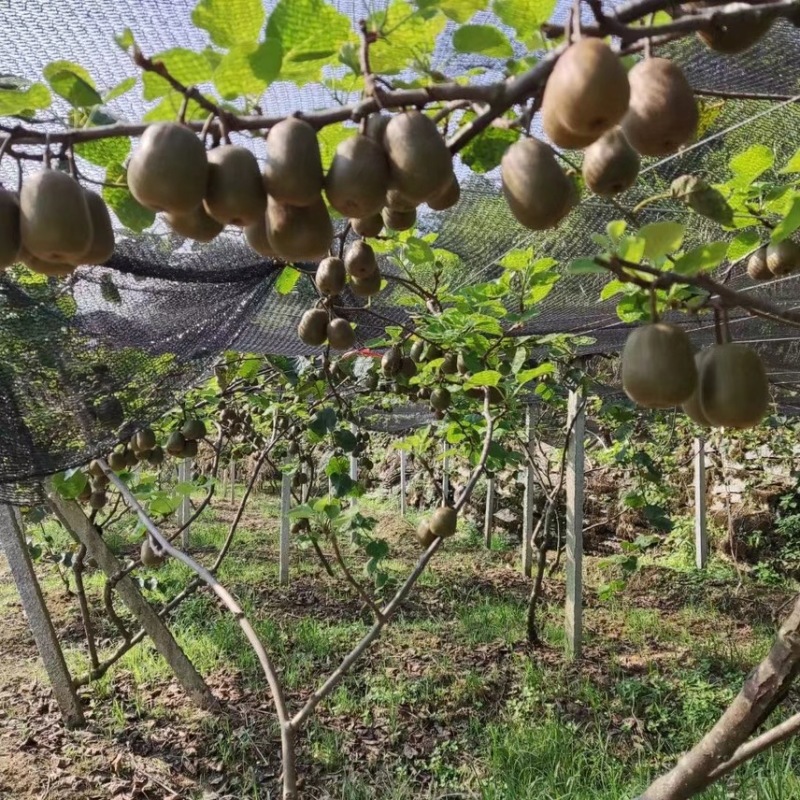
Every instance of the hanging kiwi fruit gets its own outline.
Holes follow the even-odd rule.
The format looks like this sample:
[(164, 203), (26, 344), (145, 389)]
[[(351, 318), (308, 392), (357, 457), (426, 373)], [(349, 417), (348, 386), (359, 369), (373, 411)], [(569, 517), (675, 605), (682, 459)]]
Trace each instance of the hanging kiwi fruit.
[(275, 258), (277, 254), (269, 239), (267, 224), (268, 220), (266, 214), (263, 214), (254, 222), (244, 227), (244, 232), (245, 238), (249, 246), (257, 253), (265, 258)]
[(601, 196), (613, 196), (622, 192), (634, 185), (639, 172), (641, 158), (628, 142), (620, 127), (614, 127), (585, 149), (582, 170), (583, 177), (588, 188), (593, 192)]
[(16, 262), (19, 258), (21, 247), (20, 220), (20, 213), (19, 202), (16, 194), (7, 190), (0, 188), (0, 271)]
[(364, 278), (359, 279), (351, 278), (349, 285), (350, 290), (356, 297), (370, 297), (380, 293), (382, 282), (382, 275), (378, 269), (374, 273)]
[(123, 452), (117, 451), (116, 450), (108, 455), (107, 461), (110, 468), (115, 472), (119, 473), (126, 469), (127, 465)]
[(326, 295), (333, 296), (338, 295), (344, 289), (346, 282), (347, 274), (344, 262), (340, 259), (335, 257), (329, 257), (322, 260), (317, 269), (315, 276), (315, 280), (318, 290)]
[(128, 186), (135, 199), (149, 210), (185, 214), (197, 208), (203, 202), (208, 180), (208, 162), (205, 149), (200, 139), (188, 128), (181, 124), (164, 122), (151, 125), (146, 128), (128, 164), (127, 175)]
[(107, 206), (100, 195), (88, 189), (84, 189), (88, 209), (91, 220), (92, 230), (91, 243), (88, 250), (81, 257), (81, 263), (91, 265), (101, 265), (110, 259), (114, 251), (115, 241), (111, 218)]
[(417, 539), (422, 546), (427, 548), (429, 546), (435, 541), (436, 537), (432, 532), (430, 528), (429, 521), (425, 519), (423, 519), (418, 526), (415, 534)]
[(358, 280), (363, 280), (368, 278), (378, 272), (378, 265), (373, 248), (362, 239), (358, 239), (348, 247), (344, 257), (344, 264), (348, 275), (352, 278)]
[(622, 382), (624, 391), (631, 400), (646, 408), (669, 408), (682, 404), (690, 398), (697, 384), (697, 373), (692, 345), (686, 333), (678, 327), (662, 322), (655, 322), (638, 327), (629, 334), (622, 352)]
[[(746, 51), (759, 41), (770, 28), (774, 20), (770, 18), (754, 18), (750, 15), (747, 19), (738, 21), (715, 21), (710, 28), (696, 32), (697, 37), (710, 49), (723, 54), (736, 54)], [(752, 8), (752, 4), (740, 2), (725, 3), (724, 12), (731, 12), (748, 10)], [(702, 9), (710, 7), (707, 2), (697, 2), (691, 7), (681, 7), (686, 10)]]
[(429, 398), (429, 404), (434, 410), (441, 411), (447, 410), (451, 406), (452, 399), (450, 391), (444, 387), (437, 387), (431, 391)]
[(150, 428), (143, 428), (135, 434), (134, 438), (135, 448), (140, 451), (148, 451), (153, 449), (156, 445), (156, 436), (154, 431)]
[(357, 218), (351, 218), (350, 223), (353, 231), (358, 235), (364, 237), (375, 237), (379, 235), (383, 229), (384, 222), (380, 213), (376, 213), (365, 217)]
[(629, 143), (639, 154), (647, 156), (664, 156), (674, 153), (695, 136), (699, 120), (698, 106), (690, 86), (682, 70), (673, 62), (665, 58), (649, 57), (637, 63), (629, 72), (630, 96), (629, 108), (622, 120), (621, 126)]
[(143, 565), (149, 568), (156, 568), (161, 566), (165, 560), (165, 555), (157, 553), (154, 547), (151, 545), (149, 537), (143, 541), (140, 551), (140, 558)]
[(186, 441), (196, 441), (204, 438), (207, 434), (205, 423), (201, 420), (197, 418), (189, 418), (185, 420), (180, 432)]
[(434, 537), (439, 538), (447, 538), (452, 536), (456, 533), (457, 519), (457, 513), (454, 508), (447, 506), (441, 506), (434, 511), (428, 522), (430, 530)]
[(267, 213), (267, 226), (269, 233), (269, 241), (278, 256), (288, 261), (317, 260), (325, 256), (328, 252), (334, 233), (332, 223), (325, 204), (319, 194), (306, 206), (289, 205), (279, 201), (270, 194), (268, 198)]
[(206, 213), (220, 224), (243, 227), (256, 223), (263, 218), (266, 208), (266, 194), (260, 168), (254, 154), (248, 148), (232, 145), (221, 145), (207, 152), (208, 168), (208, 179), (203, 204)]
[(395, 345), (389, 348), (382, 357), (381, 362), (381, 370), (385, 377), (393, 377), (398, 374), (402, 364), (403, 354), (401, 348)]
[(752, 253), (748, 259), (746, 268), (748, 276), (752, 279), (758, 281), (769, 280), (774, 276), (767, 263), (767, 247), (765, 244)]
[(341, 318), (336, 318), (329, 322), (326, 329), (326, 337), (331, 347), (336, 350), (346, 350), (351, 348), (355, 343), (356, 338), (354, 329), (348, 320)]
[(542, 100), (542, 122), (544, 130), (553, 143), (561, 147), (573, 146), (574, 141), (569, 134), (585, 139), (588, 145), (621, 120), (627, 111), (630, 93), (627, 74), (618, 56), (599, 38), (591, 37), (582, 39), (569, 46), (556, 63), (547, 81)]
[(224, 226), (208, 214), (202, 204), (187, 213), (165, 213), (164, 219), (172, 230), (177, 234), (202, 243), (208, 243), (218, 236), (222, 231)]
[(702, 371), (703, 363), (711, 351), (711, 348), (707, 348), (700, 351), (695, 354), (695, 364), (698, 376), (698, 382), (692, 394), (682, 405), (682, 409), (686, 415), (698, 425), (702, 427), (710, 427), (711, 424), (703, 411), (700, 395), (700, 386), (701, 382), (700, 377)]
[(438, 211), (444, 211), (454, 206), (459, 202), (461, 194), (460, 184), (454, 173), (450, 181), (443, 190), (436, 194), (427, 198), (426, 203), (431, 210)]
[(20, 249), (19, 260), (32, 271), (52, 277), (64, 277), (70, 275), (75, 269), (75, 265), (67, 262), (50, 262), (39, 258), (30, 253), (24, 247)]
[(186, 441), (183, 435), (178, 431), (173, 431), (168, 437), (165, 448), (167, 453), (173, 456), (180, 456), (183, 452), (186, 445)]
[(267, 157), (263, 173), (268, 194), (280, 203), (292, 206), (317, 206), (322, 202), (320, 196), (323, 188), (324, 178), (319, 145), (314, 128), (306, 122), (295, 117), (288, 117), (271, 128), (266, 139)]
[(394, 231), (400, 232), (412, 229), (416, 225), (417, 217), (416, 208), (409, 211), (403, 211), (384, 208), (381, 213), (382, 220), (385, 227)]
[(357, 134), (340, 143), (335, 152), (334, 157), (325, 179), (325, 192), (331, 206), (343, 216), (361, 218), (370, 216), (380, 211), (389, 185), (389, 166), (386, 153), (380, 143), (365, 135)]
[(556, 226), (571, 209), (574, 197), (573, 183), (558, 164), (551, 147), (534, 138), (523, 138), (511, 145), (502, 157), (501, 166), (502, 189), (507, 202), (515, 218), (523, 225), (532, 230), (542, 230)]
[(315, 347), (324, 344), (327, 336), (327, 331), (329, 319), (328, 313), (324, 309), (318, 308), (306, 310), (302, 316), (298, 325), (298, 336), (303, 343), (309, 346)]
[(766, 253), (766, 266), (773, 276), (780, 276), (790, 274), (794, 272), (800, 268), (800, 246), (793, 239), (784, 239), (777, 243), (772, 243), (767, 246)]

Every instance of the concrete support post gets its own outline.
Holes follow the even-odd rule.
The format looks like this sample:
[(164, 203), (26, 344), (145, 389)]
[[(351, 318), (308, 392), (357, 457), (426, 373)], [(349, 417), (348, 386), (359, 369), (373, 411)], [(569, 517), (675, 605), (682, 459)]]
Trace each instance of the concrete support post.
[(290, 476), (286, 473), (282, 473), (281, 486), (281, 518), (279, 552), (279, 583), (282, 585), (289, 585), (290, 532), (290, 520), (289, 513), (291, 509), (291, 487), (292, 481)]
[(702, 437), (694, 438), (694, 497), (695, 501), (694, 516), (696, 559), (696, 565), (699, 570), (707, 567), (709, 549), (707, 532), (706, 511), (706, 486), (705, 463), (705, 442)]
[[(523, 505), (522, 536), (522, 572), (527, 577), (532, 577), (533, 555), (532, 539), (534, 527), (534, 503), (535, 477), (533, 468), (529, 464), (525, 471), (525, 483)], [(525, 427), (526, 431), (525, 440), (528, 454), (531, 460), (534, 456), (534, 415), (532, 406), (528, 406), (526, 410)]]
[(583, 397), (581, 391), (571, 391), (569, 395), (567, 428), (569, 435), (566, 445), (567, 452), (565, 478), (566, 484), (566, 612), (565, 628), (567, 657), (571, 659), (580, 658), (582, 648), (582, 592), (584, 475), (584, 439), (585, 421)]

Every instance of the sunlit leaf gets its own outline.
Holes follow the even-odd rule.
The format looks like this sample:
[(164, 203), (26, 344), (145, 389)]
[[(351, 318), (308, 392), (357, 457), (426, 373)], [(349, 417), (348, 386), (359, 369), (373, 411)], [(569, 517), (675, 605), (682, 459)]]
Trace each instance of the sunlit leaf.
[(192, 22), (198, 27), (207, 31), (213, 43), (222, 48), (230, 48), (240, 44), (254, 43), (258, 41), (264, 24), (265, 12), (262, 0), (200, 0), (192, 13)]
[(729, 167), (735, 176), (731, 182), (738, 186), (746, 187), (774, 164), (774, 152), (765, 145), (756, 143), (752, 145), (744, 151), (733, 156), (729, 162)]
[(115, 164), (108, 167), (106, 173), (106, 184), (122, 184), (123, 188), (104, 186), (102, 192), (103, 199), (117, 216), (122, 225), (136, 232), (140, 232), (152, 225), (155, 219), (155, 213), (142, 206), (134, 199), (127, 187), (127, 173), (125, 167), (120, 164)]
[(727, 242), (712, 242), (694, 248), (683, 255), (675, 262), (672, 268), (676, 273), (684, 275), (692, 275), (702, 271), (707, 271), (717, 267), (725, 259), (728, 247)]
[(786, 238), (794, 232), (800, 227), (800, 194), (795, 193), (792, 199), (789, 209), (784, 217), (781, 221), (773, 230), (770, 239), (772, 243), (776, 243)]
[(729, 243), (726, 256), (729, 261), (733, 262), (738, 260), (749, 254), (761, 244), (761, 237), (756, 230), (750, 229), (741, 232)]
[(27, 111), (31, 112), (48, 108), (53, 100), (49, 90), (43, 83), (34, 83), (24, 90), (8, 89), (0, 89), (0, 116), (10, 116), (20, 114)]
[(474, 387), (497, 386), (502, 377), (498, 371), (492, 370), (482, 370), (469, 377), (465, 383), (465, 386)]
[(442, 14), (426, 15), (404, 0), (394, 0), (386, 10), (376, 11), (368, 17), (368, 23), (371, 29), (377, 29), (381, 34), (379, 39), (370, 49), (372, 70), (377, 73), (386, 75), (398, 73), (410, 67), (418, 60), (431, 56), (435, 48), (437, 38), (448, 22)]
[(103, 95), (102, 99), (104, 103), (109, 103), (119, 98), (135, 87), (137, 79), (133, 77), (130, 77), (123, 80)]
[(636, 234), (645, 240), (644, 257), (651, 261), (656, 261), (668, 254), (677, 251), (681, 247), (685, 233), (685, 228), (683, 224), (670, 221), (665, 221), (643, 225)]
[(519, 39), (529, 47), (541, 44), (540, 26), (549, 20), (556, 8), (556, 0), (494, 0), (492, 6), (495, 13), (503, 23), (514, 29)]
[(268, 39), (258, 44), (243, 44), (232, 48), (220, 60), (213, 74), (214, 84), (222, 97), (229, 100), (242, 96), (260, 96), (279, 75), (282, 62), (282, 47), (278, 40)]
[(513, 54), (513, 49), (508, 39), (502, 31), (496, 27), (488, 25), (463, 25), (455, 29), (453, 36), (453, 46), (457, 52), (466, 53), (474, 53), (501, 58), (510, 58)]
[[(211, 65), (205, 54), (182, 48), (174, 48), (153, 56), (152, 60), (163, 64), (172, 76), (187, 87), (205, 82), (211, 79), (212, 71)], [(173, 89), (167, 80), (156, 73), (147, 71), (143, 73), (143, 96), (145, 100), (154, 100), (169, 94)]]

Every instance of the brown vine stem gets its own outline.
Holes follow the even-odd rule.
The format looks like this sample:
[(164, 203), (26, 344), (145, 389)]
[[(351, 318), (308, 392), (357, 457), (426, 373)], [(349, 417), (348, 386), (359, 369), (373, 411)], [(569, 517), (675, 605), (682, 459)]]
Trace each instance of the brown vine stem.
[[(364, 636), (343, 660), (333, 673), (313, 693), (291, 721), (292, 728), (296, 730), (300, 728), (321, 701), (327, 697), (341, 681), (352, 666), (380, 635), (383, 629), (392, 619), (443, 542), (442, 538), (437, 538), (420, 557), (414, 568), (391, 600), (382, 610), (383, 619), (378, 619)], [(485, 467), (494, 430), (494, 422), (489, 409), (489, 394), (486, 390), (484, 402), (484, 417), (487, 425), (482, 452), (478, 462), (455, 507), (457, 511), (461, 509), (468, 499)]]
[(294, 742), (281, 682), (261, 640), (239, 604), (228, 590), (222, 586), (213, 574), (190, 556), (173, 546), (153, 522), (122, 480), (110, 469), (104, 459), (98, 458), (98, 463), (107, 477), (122, 495), (128, 505), (138, 516), (144, 527), (162, 550), (188, 567), (214, 592), (222, 603), (234, 616), (256, 654), (269, 686), (281, 730), (284, 791), (283, 795), (284, 800), (296, 800), (297, 796)]
[(328, 526), (328, 534), (334, 553), (335, 558), (344, 575), (346, 580), (370, 609), (378, 622), (384, 618), (381, 610), (364, 586), (355, 578), (346, 563), (341, 552), (335, 531)]
[(87, 550), (85, 544), (80, 544), (73, 562), (73, 572), (83, 625), (91, 664), (92, 668), (97, 668), (99, 664), (92, 621), (83, 581), (84, 561)]

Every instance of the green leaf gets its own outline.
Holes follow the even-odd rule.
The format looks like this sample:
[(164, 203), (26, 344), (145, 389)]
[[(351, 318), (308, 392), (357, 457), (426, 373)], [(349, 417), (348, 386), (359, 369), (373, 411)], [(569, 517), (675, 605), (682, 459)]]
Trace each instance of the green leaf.
[(472, 387), (497, 386), (502, 377), (498, 371), (492, 370), (483, 370), (469, 377), (465, 382), (465, 386)]
[(674, 272), (684, 275), (692, 275), (702, 271), (706, 271), (716, 268), (725, 259), (728, 246), (726, 242), (713, 242), (692, 249), (679, 258), (674, 264), (672, 268)]
[(514, 356), (511, 363), (511, 370), (513, 374), (517, 374), (525, 363), (528, 357), (528, 351), (526, 347), (522, 346), (516, 348)]
[(297, 519), (310, 519), (315, 516), (315, 512), (308, 504), (301, 504), (289, 510), (289, 517)]
[[(172, 76), (186, 86), (196, 85), (210, 80), (212, 76), (212, 70), (211, 65), (205, 53), (201, 53), (183, 48), (173, 48), (153, 56), (152, 60), (163, 64)], [(171, 85), (161, 76), (153, 72), (144, 72), (143, 77), (143, 96), (145, 100), (149, 101), (161, 98), (173, 91)]]
[(572, 261), (567, 268), (567, 272), (571, 274), (604, 274), (608, 271), (598, 264), (591, 258), (580, 258)]
[(637, 235), (645, 240), (644, 257), (651, 261), (657, 261), (670, 253), (677, 251), (681, 247), (685, 233), (685, 226), (680, 223), (668, 221), (646, 224), (640, 228)]
[(617, 249), (617, 253), (621, 259), (634, 263), (640, 263), (644, 255), (646, 245), (646, 241), (642, 238), (637, 236), (626, 236), (620, 242)]
[(230, 49), (221, 59), (214, 72), (214, 83), (222, 98), (230, 101), (240, 96), (260, 96), (272, 82), (276, 80), (280, 72), (282, 61), (282, 47), (278, 40), (268, 39), (258, 44), (243, 44)]
[(606, 233), (613, 243), (614, 242), (620, 239), (624, 234), (627, 228), (627, 223), (623, 220), (613, 220), (606, 224)]
[(417, 237), (412, 236), (405, 242), (405, 257), (414, 265), (434, 264), (434, 256), (433, 251), (428, 243)]
[(619, 294), (628, 291), (630, 284), (616, 279), (612, 279), (603, 287), (600, 293), (600, 300), (606, 300)]
[(122, 50), (126, 52), (135, 45), (135, 38), (130, 28), (126, 27), (121, 34), (115, 35), (114, 39), (116, 43)]
[(200, 0), (192, 13), (191, 18), (194, 25), (207, 31), (213, 43), (219, 47), (227, 49), (240, 44), (254, 43), (258, 41), (264, 24), (264, 6), (262, 0)]
[(729, 261), (734, 262), (748, 255), (761, 244), (761, 238), (756, 230), (750, 229), (741, 232), (729, 243), (726, 256)]
[(123, 80), (103, 95), (103, 103), (109, 103), (122, 96), (135, 87), (137, 79), (133, 77), (130, 77)]
[(97, 88), (87, 69), (77, 63), (65, 60), (58, 60), (49, 63), (43, 67), (42, 72), (45, 79), (50, 81), (53, 76), (61, 72), (67, 71), (72, 73), (78, 77), (93, 90)]
[[(480, 136), (474, 137), (461, 152), (462, 160), (472, 171), (481, 174), (492, 171), (500, 164), (502, 157), (510, 145), (517, 141), (520, 135), (516, 131), (495, 127), (489, 127)], [(464, 115), (463, 124), (468, 123), (475, 115), (471, 113)]]
[(774, 152), (764, 144), (754, 144), (744, 151), (733, 156), (729, 162), (729, 167), (735, 176), (731, 183), (737, 186), (747, 187), (764, 172), (773, 166), (774, 160)]
[(125, 167), (120, 164), (113, 164), (107, 168), (105, 182), (111, 184), (123, 184), (123, 187), (104, 186), (102, 192), (103, 199), (114, 212), (122, 225), (136, 232), (140, 232), (152, 225), (155, 219), (155, 213), (141, 206), (133, 197), (127, 187), (127, 173)]
[(369, 28), (380, 32), (381, 36), (370, 48), (371, 67), (375, 73), (386, 75), (397, 74), (419, 62), (430, 58), (433, 54), (438, 36), (444, 29), (448, 21), (442, 14), (431, 15), (422, 12), (403, 0), (394, 0), (386, 10), (374, 12), (368, 18)]
[[(267, 23), (267, 39), (280, 42), (283, 56), (280, 77), (300, 84), (318, 79), (323, 65), (338, 54), (339, 50), (353, 34), (351, 20), (323, 0), (279, 0)], [(380, 71), (373, 62), (373, 70)]]
[(781, 221), (773, 230), (771, 234), (770, 240), (773, 244), (779, 242), (786, 238), (800, 227), (800, 194), (794, 193), (790, 206), (784, 217)]
[(416, 4), (419, 8), (424, 10), (431, 9), (437, 9), (450, 19), (458, 23), (463, 23), (468, 21), (476, 12), (484, 10), (488, 4), (488, 0), (417, 0)]
[(541, 43), (542, 39), (539, 29), (541, 25), (549, 20), (556, 8), (556, 0), (494, 0), (493, 9), (498, 18), (506, 25), (514, 29), (519, 39), (530, 48)]
[[(162, 98), (159, 104), (145, 114), (144, 117), (144, 122), (169, 121), (174, 121), (180, 112), (184, 101), (184, 97), (182, 93), (175, 91), (170, 91), (167, 95)], [(204, 109), (194, 100), (190, 100), (186, 108), (185, 119), (190, 120), (203, 120), (207, 118), (208, 112)]]
[(102, 104), (102, 98), (95, 88), (81, 76), (68, 69), (62, 69), (55, 71), (47, 69), (53, 65), (48, 65), (44, 71), (49, 84), (54, 92), (76, 108), (86, 108)]
[(88, 478), (86, 474), (80, 470), (76, 469), (53, 475), (53, 483), (55, 488), (61, 496), (65, 499), (71, 500), (77, 498), (84, 489), (88, 482)]
[(53, 100), (49, 90), (43, 83), (33, 83), (26, 90), (0, 89), (0, 116), (11, 116), (20, 114), (24, 112), (31, 112), (48, 108)]
[(456, 29), (453, 35), (453, 44), (456, 51), (463, 53), (476, 53), (499, 58), (510, 58), (515, 53), (508, 39), (503, 32), (496, 27), (488, 25), (462, 25)]
[(799, 148), (792, 156), (784, 167), (779, 172), (783, 174), (800, 172), (800, 148)]
[(521, 386), (531, 381), (554, 372), (555, 368), (553, 364), (549, 362), (546, 362), (534, 368), (522, 371), (517, 374), (517, 383)]
[(131, 144), (129, 139), (122, 137), (110, 138), (84, 142), (75, 144), (75, 151), (78, 156), (98, 166), (106, 167), (124, 163), (131, 150)]
[(282, 295), (287, 295), (293, 290), (300, 276), (300, 272), (296, 269), (290, 266), (285, 266), (281, 272), (275, 283), (275, 288), (278, 293)]

